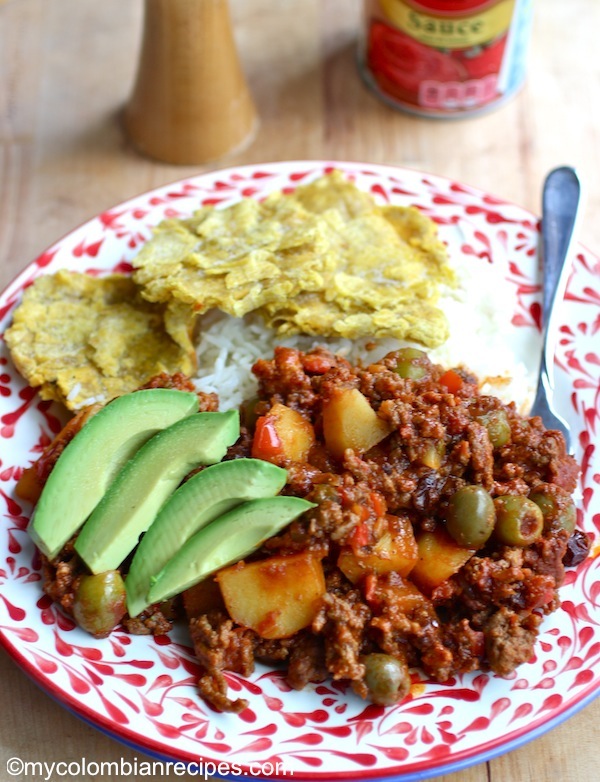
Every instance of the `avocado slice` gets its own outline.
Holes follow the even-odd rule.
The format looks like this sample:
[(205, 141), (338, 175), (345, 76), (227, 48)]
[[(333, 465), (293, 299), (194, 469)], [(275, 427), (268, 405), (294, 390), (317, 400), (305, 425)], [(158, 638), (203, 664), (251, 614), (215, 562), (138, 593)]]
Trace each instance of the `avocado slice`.
[(117, 569), (138, 543), (139, 536), (147, 530), (163, 504), (192, 469), (198, 465), (219, 462), (239, 436), (239, 415), (236, 410), (225, 412), (200, 412), (174, 423), (151, 438), (123, 468), (84, 525), (75, 543), (75, 550), (93, 573)]
[(153, 580), (147, 598), (150, 604), (163, 601), (194, 585), (216, 571), (245, 557), (260, 547), (264, 541), (273, 536), (304, 512), (316, 506), (312, 503), (298, 497), (280, 496), (251, 500), (240, 505), (208, 524), (193, 535)]
[(116, 398), (87, 420), (81, 429), (64, 449), (53, 468), (38, 501), (28, 531), (37, 547), (50, 559), (54, 558), (65, 544), (78, 530), (100, 500), (117, 474), (145, 442), (162, 429), (198, 410), (198, 399), (195, 393), (171, 389), (142, 389)]
[(125, 581), (128, 613), (132, 617), (136, 616), (150, 604), (146, 598), (153, 576), (157, 575), (193, 534), (210, 522), (247, 500), (270, 497), (279, 493), (286, 483), (287, 471), (268, 462), (250, 458), (241, 458), (215, 464), (194, 475), (175, 491), (162, 507), (137, 547)]

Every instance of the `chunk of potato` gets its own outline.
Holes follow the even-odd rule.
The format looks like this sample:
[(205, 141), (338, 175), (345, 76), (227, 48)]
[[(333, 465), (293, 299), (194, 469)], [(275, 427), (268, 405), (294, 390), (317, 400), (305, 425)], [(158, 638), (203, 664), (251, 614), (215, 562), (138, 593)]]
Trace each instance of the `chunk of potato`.
[(43, 490), (43, 483), (40, 479), (37, 471), (36, 464), (24, 469), (16, 484), (15, 489), (15, 494), (21, 499), (36, 504)]
[(342, 458), (345, 450), (349, 448), (359, 453), (363, 453), (369, 450), (389, 435), (392, 430), (392, 425), (378, 416), (366, 397), (356, 388), (335, 388), (324, 402), (322, 412), (324, 437), (326, 445), (331, 454), (337, 458)]
[(252, 457), (262, 459), (283, 466), (287, 461), (299, 462), (306, 461), (309, 452), (315, 442), (315, 436), (312, 424), (297, 411), (280, 403), (275, 403), (267, 414), (257, 419), (252, 448)]
[(378, 575), (390, 572), (396, 572), (403, 576), (408, 576), (418, 559), (417, 545), (414, 534), (412, 524), (408, 518), (386, 514), (384, 529), (377, 543), (369, 549), (355, 550), (350, 547), (344, 547), (340, 553), (337, 564), (340, 569), (349, 580), (356, 584), (366, 573), (374, 573)]
[(213, 576), (209, 577), (184, 591), (182, 595), (184, 609), (188, 619), (195, 618), (207, 613), (212, 610), (218, 609), (222, 609), (224, 605), (220, 589)]
[(474, 554), (473, 550), (459, 545), (443, 528), (439, 527), (431, 532), (421, 532), (417, 538), (418, 560), (410, 575), (412, 581), (425, 593), (429, 594), (438, 586), (457, 572)]
[(369, 578), (365, 583), (365, 597), (370, 606), (376, 614), (386, 611), (392, 614), (402, 613), (411, 619), (417, 612), (422, 616), (429, 615), (432, 621), (436, 620), (435, 610), (430, 599), (424, 595), (414, 583), (395, 572)]
[(237, 624), (252, 629), (262, 637), (269, 639), (285, 638), (292, 635), (310, 624), (315, 617), (326, 588), (320, 557), (309, 551), (289, 556), (277, 556), (247, 564), (241, 562), (220, 571), (216, 576), (228, 613)]

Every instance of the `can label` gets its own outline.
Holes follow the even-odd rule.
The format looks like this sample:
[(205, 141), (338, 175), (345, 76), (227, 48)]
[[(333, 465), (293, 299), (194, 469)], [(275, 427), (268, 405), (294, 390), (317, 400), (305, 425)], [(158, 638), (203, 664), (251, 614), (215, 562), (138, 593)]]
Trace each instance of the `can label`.
[(447, 116), (471, 113), (492, 105), (515, 91), (524, 81), (533, 0), (380, 0), (365, 0), (365, 35), (362, 44), (362, 65), (367, 82), (384, 98), (395, 105), (424, 115)]

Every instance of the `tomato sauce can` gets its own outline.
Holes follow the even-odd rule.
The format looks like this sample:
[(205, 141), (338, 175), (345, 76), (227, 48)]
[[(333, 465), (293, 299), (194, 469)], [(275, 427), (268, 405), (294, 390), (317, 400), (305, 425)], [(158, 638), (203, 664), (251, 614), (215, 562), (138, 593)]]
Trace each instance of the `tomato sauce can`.
[(397, 108), (422, 116), (448, 118), (474, 115), (495, 106), (512, 96), (523, 84), (526, 71), (526, 58), (531, 29), (533, 0), (364, 0), (364, 24), (359, 49), (359, 64), (364, 80), (385, 102)]

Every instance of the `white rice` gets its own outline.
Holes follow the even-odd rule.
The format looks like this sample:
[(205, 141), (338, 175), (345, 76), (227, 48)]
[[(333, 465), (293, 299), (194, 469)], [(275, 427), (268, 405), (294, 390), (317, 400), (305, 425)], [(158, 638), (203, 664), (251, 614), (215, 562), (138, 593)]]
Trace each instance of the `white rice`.
[[(528, 361), (528, 356), (537, 355), (536, 346), (537, 335), (532, 330), (516, 329), (511, 323), (515, 307), (515, 289), (504, 277), (497, 267), (472, 257), (462, 255), (452, 260), (460, 283), (456, 289), (444, 289), (439, 304), (446, 314), (450, 324), (450, 337), (443, 346), (427, 351), (432, 360), (446, 367), (466, 367), (479, 378), (483, 392), (496, 395), (506, 402), (514, 401), (523, 413), (530, 408), (535, 388), (536, 362)], [(199, 372), (196, 381), (199, 390), (218, 393), (222, 410), (235, 407), (255, 393), (257, 385), (250, 368), (258, 358), (271, 358), (276, 344), (307, 350), (317, 345), (323, 345), (353, 361), (371, 362), (407, 343), (392, 339), (374, 341), (371, 337), (358, 340), (316, 338), (303, 336), (281, 338), (265, 326), (259, 316), (253, 314), (237, 319), (213, 309), (201, 319), (198, 345)], [(375, 348), (369, 350), (366, 345), (375, 343)]]

